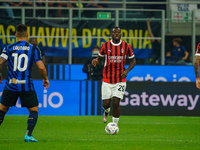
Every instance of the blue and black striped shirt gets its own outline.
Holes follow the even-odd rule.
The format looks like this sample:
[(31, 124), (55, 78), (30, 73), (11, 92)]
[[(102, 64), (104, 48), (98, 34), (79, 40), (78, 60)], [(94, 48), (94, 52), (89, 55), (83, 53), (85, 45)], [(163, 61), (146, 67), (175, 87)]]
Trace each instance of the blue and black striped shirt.
[(8, 72), (7, 79), (5, 87), (5, 89), (13, 91), (29, 91), (34, 90), (33, 82), (31, 78), (31, 69), (34, 62), (41, 61), (42, 59), (41, 51), (40, 51), (39, 47), (35, 46), (34, 46), (26, 41), (19, 41), (5, 47), (2, 52), (1, 57), (2, 57), (7, 60), (8, 66)]

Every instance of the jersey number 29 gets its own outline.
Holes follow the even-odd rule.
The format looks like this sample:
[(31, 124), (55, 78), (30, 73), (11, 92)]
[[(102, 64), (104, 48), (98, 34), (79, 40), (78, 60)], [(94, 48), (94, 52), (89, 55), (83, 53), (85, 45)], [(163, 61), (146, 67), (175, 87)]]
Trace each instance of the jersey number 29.
[[(14, 64), (13, 71), (16, 71), (17, 69), (22, 72), (26, 70), (27, 69), (28, 61), (28, 56), (26, 54), (22, 54), (18, 55), (18, 53), (13, 53), (12, 56), (14, 56)], [(22, 61), (22, 58), (24, 58), (24, 62), (23, 66), (21, 65)]]

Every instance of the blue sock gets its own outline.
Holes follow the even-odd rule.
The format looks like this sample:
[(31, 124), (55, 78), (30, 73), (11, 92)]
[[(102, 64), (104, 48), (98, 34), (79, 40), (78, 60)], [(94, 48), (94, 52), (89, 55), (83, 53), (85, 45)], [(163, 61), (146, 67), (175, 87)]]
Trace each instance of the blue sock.
[(31, 111), (27, 122), (28, 125), (26, 134), (29, 136), (32, 136), (32, 133), (35, 126), (37, 122), (38, 116), (38, 112), (34, 111)]
[(0, 125), (1, 125), (4, 119), (4, 117), (6, 113), (7, 112), (5, 112), (1, 110), (0, 111)]

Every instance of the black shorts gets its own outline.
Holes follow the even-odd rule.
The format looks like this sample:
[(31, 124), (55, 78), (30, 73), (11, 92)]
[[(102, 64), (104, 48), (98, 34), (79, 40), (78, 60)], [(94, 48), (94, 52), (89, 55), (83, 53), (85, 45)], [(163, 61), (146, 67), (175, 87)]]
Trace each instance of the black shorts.
[(33, 107), (38, 106), (38, 100), (37, 95), (35, 91), (36, 90), (30, 91), (26, 91), (18, 92), (7, 90), (4, 89), (3, 94), (2, 92), (1, 104), (3, 104), (5, 106), (10, 107), (15, 106), (18, 99), (20, 96), (20, 99), (22, 107), (32, 108)]

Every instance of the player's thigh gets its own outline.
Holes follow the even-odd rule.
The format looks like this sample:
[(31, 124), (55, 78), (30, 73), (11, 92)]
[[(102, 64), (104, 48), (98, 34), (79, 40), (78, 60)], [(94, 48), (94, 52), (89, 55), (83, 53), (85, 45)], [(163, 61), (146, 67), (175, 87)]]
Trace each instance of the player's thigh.
[(103, 82), (102, 85), (102, 100), (106, 100), (112, 98), (112, 90), (110, 84), (109, 84), (105, 82)]
[(19, 93), (17, 92), (12, 91), (8, 90), (5, 90), (5, 88), (2, 94), (1, 100), (1, 104), (2, 104), (7, 107), (15, 106), (18, 98), (19, 97)]
[(126, 82), (119, 82), (121, 83), (116, 83), (116, 85), (113, 90), (113, 97), (121, 98), (119, 99), (122, 100), (126, 89)]
[(38, 106), (38, 100), (37, 95), (35, 91), (35, 90), (31, 91), (20, 92), (20, 98), (22, 107), (25, 107), (30, 108)]

